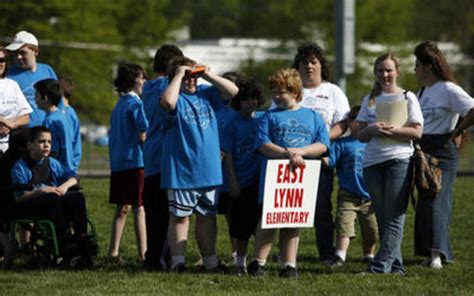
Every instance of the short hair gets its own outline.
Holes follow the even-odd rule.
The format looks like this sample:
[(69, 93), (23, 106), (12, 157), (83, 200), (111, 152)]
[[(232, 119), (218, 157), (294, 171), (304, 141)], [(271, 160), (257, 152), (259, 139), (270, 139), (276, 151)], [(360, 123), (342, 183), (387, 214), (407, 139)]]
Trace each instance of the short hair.
[(170, 81), (174, 78), (177, 68), (181, 66), (192, 66), (197, 65), (195, 61), (187, 57), (183, 56), (179, 56), (174, 58), (173, 58), (168, 65), (166, 73), (167, 73), (168, 79)]
[(283, 88), (297, 95), (296, 100), (299, 103), (302, 99), (302, 81), (300, 77), (299, 72), (295, 69), (281, 69), (274, 74), (269, 77), (269, 85), (270, 89)]
[(154, 58), (153, 66), (153, 70), (158, 73), (166, 73), (167, 68), (170, 61), (174, 58), (180, 56), (184, 56), (182, 51), (176, 46), (171, 44), (163, 44), (156, 52)]
[(33, 142), (39, 138), (42, 133), (50, 133), (51, 135), (51, 130), (46, 127), (42, 126), (36, 126), (29, 129), (28, 140), (29, 142)]
[(47, 79), (41, 80), (35, 83), (34, 86), (35, 90), (39, 93), (42, 98), (47, 97), (50, 103), (55, 106), (58, 106), (59, 102), (61, 101), (62, 95), (61, 89), (58, 81), (54, 79), (49, 78)]
[(249, 78), (245, 78), (236, 81), (236, 84), (239, 89), (237, 95), (232, 98), (231, 103), (231, 107), (239, 112), (241, 108), (240, 102), (252, 99), (257, 99), (257, 108), (262, 106), (264, 102), (264, 98), (263, 97), (261, 88), (259, 84), (254, 80)]
[[(5, 66), (4, 71), (1, 75), (1, 78), (4, 78), (6, 75), (8, 71), (8, 61), (6, 60), (5, 62)], [(7, 59), (8, 53), (7, 55), (7, 50), (2, 46), (0, 46), (0, 52), (3, 52), (4, 54), (5, 60), (6, 58)]]
[(122, 93), (131, 91), (134, 87), (136, 78), (141, 74), (146, 78), (146, 73), (144, 69), (140, 65), (134, 64), (126, 63), (119, 65), (117, 76), (114, 82), (115, 87), (117, 92)]
[(317, 44), (313, 42), (307, 42), (300, 45), (297, 50), (297, 54), (295, 55), (292, 67), (298, 70), (300, 62), (302, 62), (309, 58), (313, 56), (317, 58), (321, 65), (321, 76), (322, 80), (326, 81), (330, 81), (332, 79), (328, 61), (326, 57), (325, 51)]
[(226, 72), (225, 72), (221, 75), (222, 77), (227, 79), (235, 83), (239, 82), (238, 81), (246, 79), (245, 73), (244, 75), (243, 73), (236, 71), (228, 71)]
[(64, 97), (68, 99), (69, 99), (72, 97), (73, 85), (72, 81), (68, 78), (59, 78), (59, 83)]
[(415, 57), (419, 61), (424, 65), (428, 64), (432, 65), (432, 74), (439, 79), (445, 81), (456, 82), (455, 78), (443, 53), (439, 49), (436, 43), (432, 41), (424, 41), (416, 46), (414, 52)]

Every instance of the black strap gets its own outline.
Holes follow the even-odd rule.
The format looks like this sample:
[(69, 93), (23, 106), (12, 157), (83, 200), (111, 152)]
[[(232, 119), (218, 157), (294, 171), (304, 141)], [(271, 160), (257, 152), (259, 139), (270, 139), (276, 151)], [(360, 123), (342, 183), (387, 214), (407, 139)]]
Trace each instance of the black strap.
[(50, 184), (51, 184), (52, 181), (50, 173), (49, 162), (49, 158), (47, 158), (41, 163), (36, 162), (30, 158), (26, 158), (28, 159), (25, 159), (32, 172), (32, 178), (29, 183), (29, 185)]
[(422, 96), (425, 89), (425, 87), (422, 87), (419, 91), (418, 99), (420, 99)]

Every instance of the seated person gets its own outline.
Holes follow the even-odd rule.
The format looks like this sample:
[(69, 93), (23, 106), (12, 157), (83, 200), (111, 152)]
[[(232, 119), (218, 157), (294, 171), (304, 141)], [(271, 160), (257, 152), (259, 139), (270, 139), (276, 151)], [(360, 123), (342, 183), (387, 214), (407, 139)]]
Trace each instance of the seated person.
[(51, 151), (51, 133), (46, 127), (39, 126), (31, 128), (27, 144), (27, 155), (19, 159), (14, 165), (11, 172), (12, 186), (30, 185), (31, 189), (24, 190), (19, 188), (14, 192), (15, 200), (13, 212), (15, 218), (25, 218), (48, 219), (54, 223), (62, 256), (68, 257), (73, 255), (65, 253), (66, 244), (70, 247), (75, 244), (77, 251), (74, 255), (81, 255), (90, 261), (90, 256), (97, 254), (97, 246), (87, 235), (87, 214), (84, 196), (79, 192), (68, 192), (70, 188), (78, 184), (78, 180), (74, 173), (68, 170), (57, 160), (49, 156)]

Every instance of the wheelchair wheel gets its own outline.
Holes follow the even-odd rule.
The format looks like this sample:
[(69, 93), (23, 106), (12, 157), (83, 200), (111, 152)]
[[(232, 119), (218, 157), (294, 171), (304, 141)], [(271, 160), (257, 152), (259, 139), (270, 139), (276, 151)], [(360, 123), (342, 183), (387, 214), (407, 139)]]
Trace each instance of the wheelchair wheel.
[(2, 232), (0, 232), (0, 270), (4, 269), (8, 269), (11, 265), (13, 256), (13, 247), (9, 239), (8, 235)]

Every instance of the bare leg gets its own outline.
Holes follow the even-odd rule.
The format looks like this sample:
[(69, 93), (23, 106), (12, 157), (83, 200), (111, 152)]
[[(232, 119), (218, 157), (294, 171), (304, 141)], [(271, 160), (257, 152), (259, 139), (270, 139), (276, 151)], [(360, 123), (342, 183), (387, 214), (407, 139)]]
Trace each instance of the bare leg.
[(296, 228), (287, 228), (283, 229), (280, 229), (280, 236), (281, 258), (282, 264), (289, 263), (296, 264), (299, 239), (299, 230)]
[(261, 229), (261, 222), (259, 221), (256, 233), (255, 240), (255, 244), (254, 255), (255, 259), (261, 263), (265, 263), (271, 251), (273, 241), (275, 232), (275, 229)]
[(140, 261), (144, 261), (145, 257), (145, 253), (147, 248), (147, 237), (145, 221), (145, 214), (144, 207), (142, 206), (137, 206), (139, 207), (134, 207), (134, 223), (135, 233), (138, 249), (138, 256)]
[(168, 236), (170, 251), (171, 256), (185, 256), (187, 240), (188, 239), (189, 223), (189, 217), (177, 217), (171, 214), (170, 213), (169, 221)]
[(217, 236), (217, 232), (216, 217), (214, 216), (204, 216), (196, 213), (197, 220), (196, 218), (196, 240), (198, 244), (202, 258), (216, 255), (215, 249)]
[(109, 257), (117, 257), (119, 254), (119, 250), (120, 242), (125, 224), (127, 216), (131, 209), (131, 205), (117, 205), (112, 224), (112, 230), (111, 237), (108, 254)]

